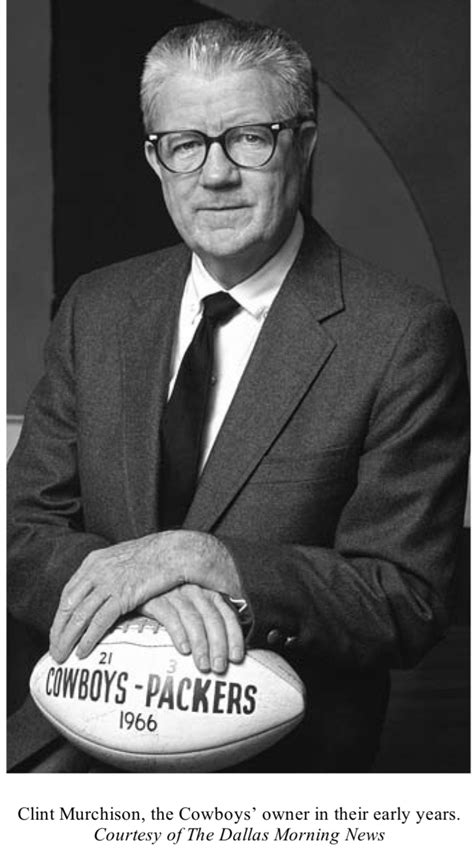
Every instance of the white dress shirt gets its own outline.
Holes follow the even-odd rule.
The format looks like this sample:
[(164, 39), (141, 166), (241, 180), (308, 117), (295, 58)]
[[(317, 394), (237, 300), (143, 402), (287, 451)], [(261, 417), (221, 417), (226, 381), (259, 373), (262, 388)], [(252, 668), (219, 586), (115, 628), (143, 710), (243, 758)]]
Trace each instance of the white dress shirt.
[[(228, 292), (240, 305), (241, 309), (224, 325), (217, 328), (215, 337), (213, 383), (204, 433), (201, 466), (203, 468), (218, 434), (270, 308), (288, 272), (295, 260), (303, 238), (304, 228), (302, 216), (298, 213), (292, 232), (279, 250), (266, 264), (250, 277), (231, 288)], [(184, 288), (178, 325), (174, 341), (168, 399), (171, 395), (182, 359), (194, 335), (202, 315), (202, 299), (211, 294), (225, 290), (209, 273), (198, 256), (193, 254), (191, 268)]]

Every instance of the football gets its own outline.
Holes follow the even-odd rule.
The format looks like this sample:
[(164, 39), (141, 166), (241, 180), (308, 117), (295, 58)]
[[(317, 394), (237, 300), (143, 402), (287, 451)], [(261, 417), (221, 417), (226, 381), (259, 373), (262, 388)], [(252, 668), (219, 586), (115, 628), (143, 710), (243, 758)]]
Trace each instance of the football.
[(113, 628), (86, 659), (78, 659), (75, 652), (60, 666), (48, 653), (36, 664), (30, 680), (31, 695), (44, 716), (72, 743), (82, 750), (108, 764), (129, 771), (198, 772), (217, 771), (241, 762), (265, 750), (295, 728), (304, 716), (305, 702), (304, 685), (293, 669), (275, 652), (249, 649), (242, 664), (230, 664), (224, 674), (202, 673), (195, 667), (191, 656), (182, 655), (174, 647), (164, 627), (148, 619), (139, 617), (121, 622)]

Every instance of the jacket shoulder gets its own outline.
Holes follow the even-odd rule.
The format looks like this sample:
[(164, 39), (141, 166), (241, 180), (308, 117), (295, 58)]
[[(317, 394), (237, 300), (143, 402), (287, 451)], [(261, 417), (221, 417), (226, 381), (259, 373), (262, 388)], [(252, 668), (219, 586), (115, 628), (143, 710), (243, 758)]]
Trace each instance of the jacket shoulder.
[(390, 359), (399, 349), (412, 348), (412, 354), (422, 351), (429, 356), (432, 371), (439, 365), (444, 366), (451, 360), (459, 366), (464, 364), (464, 352), (463, 337), (458, 318), (447, 299), (423, 286), (411, 283), (405, 278), (383, 270), (341, 249), (340, 254), (341, 277), (344, 300), (344, 311), (336, 320), (340, 325), (340, 333), (346, 341), (358, 342), (359, 349), (365, 347), (372, 358), (382, 366), (386, 358)]
[(331, 304), (344, 310), (344, 315), (365, 326), (364, 320), (369, 318), (382, 324), (403, 323), (419, 313), (435, 308), (442, 312), (451, 312), (447, 298), (428, 287), (410, 282), (403, 275), (388, 271), (356, 255), (351, 251), (341, 246), (311, 217), (305, 220), (305, 237), (300, 254), (304, 279), (310, 283), (315, 294), (325, 292), (324, 301), (329, 294)]
[(383, 269), (341, 248), (340, 253), (340, 270), (345, 304), (348, 309), (359, 308), (359, 310), (383, 316), (389, 320), (396, 318), (409, 320), (412, 315), (434, 308), (450, 310), (447, 298), (424, 285), (412, 282), (401, 275)]
[(79, 277), (70, 289), (63, 303), (72, 303), (76, 306), (95, 311), (105, 310), (110, 313), (128, 303), (130, 299), (140, 302), (154, 297), (161, 288), (186, 275), (190, 260), (190, 252), (183, 243), (174, 246), (121, 261), (94, 270)]

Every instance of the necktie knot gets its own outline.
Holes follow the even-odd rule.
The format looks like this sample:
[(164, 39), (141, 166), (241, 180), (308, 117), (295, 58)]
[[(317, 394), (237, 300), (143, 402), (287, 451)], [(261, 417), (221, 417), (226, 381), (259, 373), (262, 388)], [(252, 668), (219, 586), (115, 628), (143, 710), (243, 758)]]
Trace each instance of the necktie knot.
[(229, 294), (223, 291), (220, 291), (208, 296), (203, 299), (203, 303), (204, 307), (203, 312), (205, 318), (214, 326), (218, 324), (223, 324), (227, 321), (239, 310), (240, 306)]

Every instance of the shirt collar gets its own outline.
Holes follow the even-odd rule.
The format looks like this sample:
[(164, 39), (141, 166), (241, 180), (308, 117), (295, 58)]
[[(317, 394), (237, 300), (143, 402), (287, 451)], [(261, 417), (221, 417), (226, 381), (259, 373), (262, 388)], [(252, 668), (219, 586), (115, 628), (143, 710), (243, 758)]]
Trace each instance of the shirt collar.
[[(298, 211), (292, 231), (280, 249), (258, 270), (251, 276), (234, 286), (229, 292), (234, 299), (247, 311), (258, 320), (267, 313), (281, 286), (296, 258), (303, 238), (304, 226), (302, 215)], [(217, 291), (224, 291), (223, 287), (210, 275), (197, 255), (193, 252), (191, 269), (187, 284), (187, 288), (190, 301), (198, 307), (203, 298)]]

